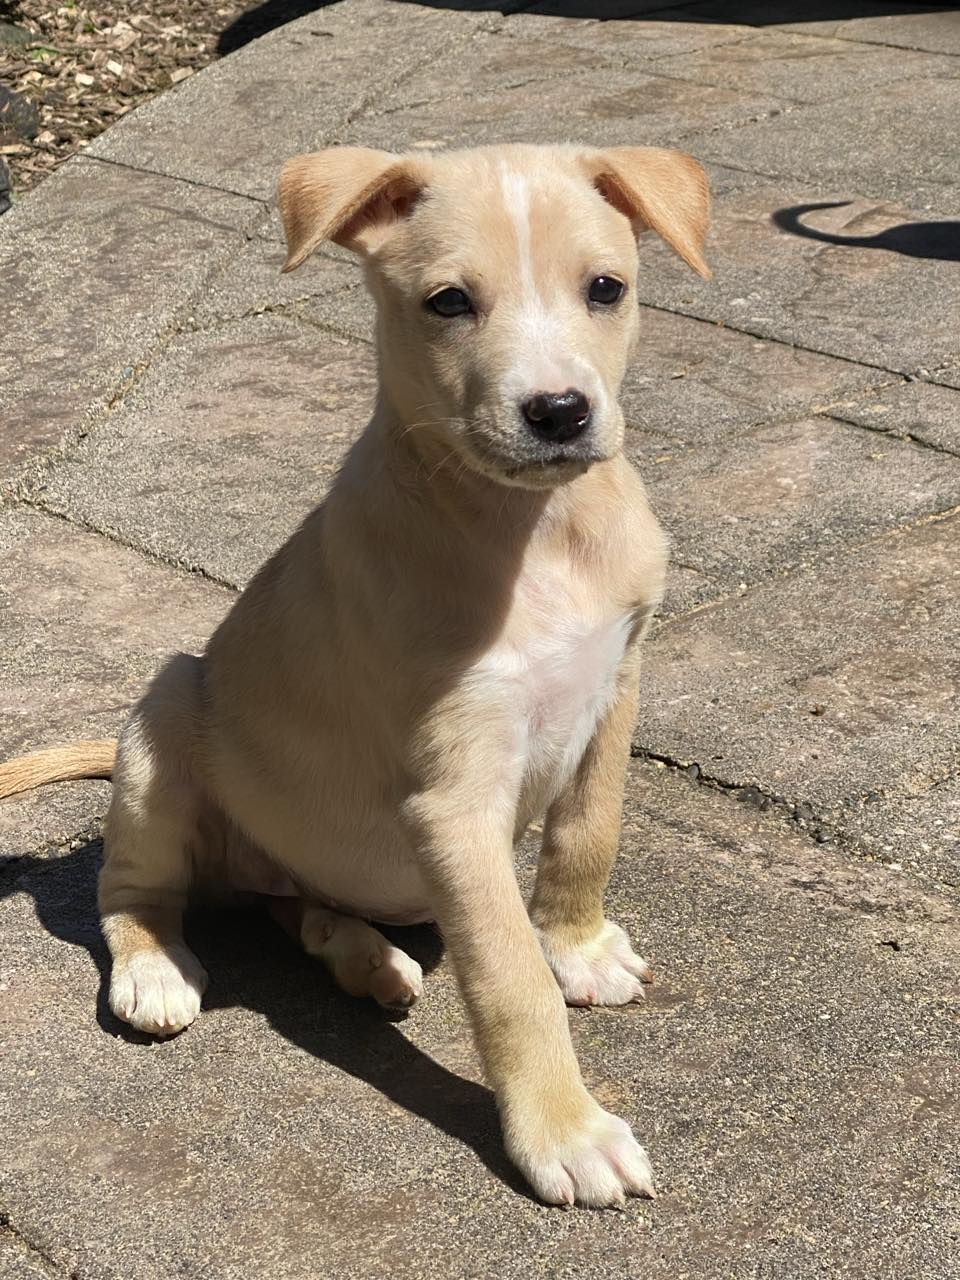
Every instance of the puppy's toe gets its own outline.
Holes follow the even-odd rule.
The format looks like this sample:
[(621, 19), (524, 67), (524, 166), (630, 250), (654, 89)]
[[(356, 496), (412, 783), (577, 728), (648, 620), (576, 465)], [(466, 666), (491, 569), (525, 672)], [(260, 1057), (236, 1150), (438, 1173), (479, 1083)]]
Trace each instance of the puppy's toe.
[(192, 1023), (199, 1014), (202, 995), (207, 983), (207, 974), (186, 946), (138, 952), (115, 963), (111, 978), (109, 1001), (111, 1010), (116, 1016), (142, 1032), (163, 1036), (175, 1035)]

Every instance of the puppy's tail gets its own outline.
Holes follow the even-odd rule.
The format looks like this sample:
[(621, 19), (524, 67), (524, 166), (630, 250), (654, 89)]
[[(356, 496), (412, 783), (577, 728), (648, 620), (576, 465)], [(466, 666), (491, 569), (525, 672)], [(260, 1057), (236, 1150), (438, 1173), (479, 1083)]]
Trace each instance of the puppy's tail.
[(82, 779), (112, 779), (117, 745), (116, 739), (81, 740), (68, 745), (37, 752), (0, 764), (0, 799), (55, 782)]

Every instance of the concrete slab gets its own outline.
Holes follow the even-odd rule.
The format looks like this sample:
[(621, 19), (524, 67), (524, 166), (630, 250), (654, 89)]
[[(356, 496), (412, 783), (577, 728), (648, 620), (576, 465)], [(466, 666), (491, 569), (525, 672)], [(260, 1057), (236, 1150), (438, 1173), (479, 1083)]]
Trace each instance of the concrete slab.
[(285, 275), (279, 273), (287, 255), (283, 243), (256, 237), (234, 256), (208, 284), (185, 320), (186, 324), (210, 325), (225, 320), (234, 320), (267, 312), (290, 311), (299, 314), (315, 300), (341, 294), (361, 285), (361, 271), (355, 262), (346, 263), (316, 253), (295, 272)]
[(552, 80), (549, 65), (540, 64), (538, 79), (532, 80), (523, 59), (519, 58), (518, 85), (425, 103), (405, 96), (405, 85), (394, 96), (395, 106), (385, 114), (365, 114), (340, 132), (342, 142), (398, 150), (416, 147), (477, 145), (507, 141), (544, 142), (579, 142), (592, 145), (647, 144), (671, 145), (688, 133), (744, 125), (779, 110), (779, 102), (770, 98), (746, 97), (726, 89), (699, 86), (633, 71), (611, 71), (597, 77), (583, 75), (575, 89), (568, 78)]
[[(845, 99), (879, 86), (898, 83), (905, 75), (904, 51), (879, 45), (859, 44), (847, 39), (812, 38), (785, 31), (773, 31), (743, 39), (713, 44), (685, 56), (673, 57), (659, 65), (656, 72), (754, 95), (775, 97), (789, 102), (818, 104), (835, 99)], [(953, 58), (917, 55), (909, 59), (909, 75), (955, 78), (960, 72)], [(725, 25), (714, 29), (726, 32), (730, 29)]]
[(500, 37), (548, 39), (554, 45), (573, 45), (620, 67), (642, 70), (648, 61), (736, 41), (750, 34), (750, 28), (728, 23), (721, 25), (705, 22), (663, 20), (660, 16), (653, 18), (605, 19), (600, 22), (582, 18), (543, 15), (542, 6), (535, 6), (530, 11), (511, 16), (500, 29)]
[[(706, 776), (782, 798), (790, 805), (808, 804), (827, 833), (871, 795), (897, 797), (920, 794), (957, 773), (960, 720), (960, 591), (960, 517), (953, 516), (882, 536), (733, 599), (663, 625), (647, 654), (643, 691), (644, 709), (635, 741), (638, 747), (683, 763), (695, 762)], [(937, 868), (931, 864), (924, 871), (933, 879)]]
[(957, 388), (919, 381), (895, 384), (850, 401), (841, 401), (830, 410), (833, 416), (892, 436), (917, 440), (955, 454), (960, 454), (960, 393)]
[(657, 612), (658, 619), (688, 612), (707, 600), (717, 598), (718, 592), (714, 583), (704, 574), (687, 565), (679, 565), (674, 558), (668, 566), (666, 583), (665, 596)]
[[(3, 1184), (12, 1222), (62, 1268), (90, 1280), (159, 1280), (175, 1274), (233, 1280), (258, 1269), (280, 1280), (438, 1275), (528, 1277), (531, 1265), (562, 1280), (631, 1277), (813, 1275), (943, 1280), (951, 1265), (956, 1210), (958, 1035), (951, 1013), (956, 996), (957, 932), (950, 910), (886, 868), (846, 865), (776, 820), (676, 776), (634, 763), (621, 858), (610, 894), (610, 911), (639, 939), (660, 976), (645, 1007), (569, 1014), (585, 1077), (602, 1101), (636, 1125), (658, 1169), (660, 1199), (611, 1214), (547, 1210), (523, 1195), (500, 1155), (495, 1119), (446, 960), (430, 974), (423, 1003), (401, 1027), (332, 990), (321, 970), (254, 917), (199, 919), (191, 936), (212, 976), (206, 1011), (185, 1035), (159, 1046), (122, 1038), (106, 1011), (96, 1021), (103, 952), (92, 917), (95, 849), (13, 869), (2, 908), (12, 1037), (6, 1065), (13, 1079), (43, 1079), (43, 1087), (1, 1116), (9, 1142)], [(404, 943), (436, 961), (436, 947), (421, 932)]]
[(64, 435), (76, 431), (94, 408), (106, 405), (166, 331), (178, 309), (195, 297), (212, 271), (245, 243), (246, 234), (262, 215), (260, 205), (242, 198), (79, 158), (58, 169), (31, 198), (4, 215), (0, 247), (0, 275), (4, 282), (3, 344), (0, 359), (0, 480), (16, 473), (27, 459), (56, 445)]
[[(642, 307), (639, 343), (624, 381), (623, 404), (630, 425), (691, 443), (714, 442), (775, 418), (817, 411), (848, 395), (847, 388), (867, 388), (890, 377), (875, 370), (739, 332), (720, 323), (707, 323), (674, 313)], [(647, 239), (642, 250), (641, 282), (661, 268), (655, 244)]]
[(423, 63), (452, 56), (478, 29), (497, 20), (499, 15), (461, 12), (375, 0), (353, 0), (324, 7), (273, 31), (136, 110), (90, 145), (88, 154), (264, 199), (272, 199), (282, 160), (300, 152), (314, 150), (339, 140), (345, 123), (372, 105), (389, 101), (395, 84)]
[(365, 287), (361, 283), (356, 286), (336, 293), (318, 294), (308, 299), (297, 313), (302, 320), (318, 325), (337, 335), (367, 344), (374, 344), (376, 322), (374, 305)]
[(940, 882), (955, 890), (960, 888), (960, 781), (952, 778), (917, 795), (877, 796), (868, 798), (846, 815), (837, 833), (846, 843), (854, 843), (869, 855), (900, 865), (911, 872), (932, 874)]
[(708, 248), (714, 279), (701, 281), (651, 236), (644, 243), (645, 266), (639, 285), (640, 301), (668, 307), (811, 349), (905, 373), (933, 368), (957, 355), (958, 335), (954, 317), (960, 310), (960, 274), (949, 257), (960, 253), (955, 224), (934, 218), (904, 204), (867, 199), (841, 187), (830, 191), (788, 183), (763, 185), (724, 195), (715, 204)]
[(13, 1233), (4, 1228), (0, 1234), (0, 1272), (6, 1280), (50, 1280), (53, 1273), (41, 1256), (31, 1251), (29, 1245), (20, 1241)]
[(960, 55), (960, 16), (955, 5), (938, 6), (925, 3), (918, 5), (872, 5), (873, 10), (886, 8), (888, 12), (866, 13), (862, 16), (838, 18), (835, 6), (825, 0), (810, 9), (820, 9), (820, 14), (811, 11), (811, 21), (802, 20), (785, 28), (807, 33), (839, 37), (848, 40), (876, 43), (906, 50), (927, 50), (931, 52)]
[(731, 440), (682, 447), (631, 431), (626, 446), (648, 485), (654, 507), (671, 536), (673, 563), (702, 575), (693, 602), (688, 588), (680, 597), (686, 607), (736, 592), (769, 576), (782, 575), (844, 546), (860, 543), (882, 531), (937, 510), (944, 511), (960, 505), (960, 459), (904, 443), (823, 418), (810, 418), (762, 427)]
[[(198, 652), (229, 606), (230, 592), (149, 561), (134, 551), (50, 517), (26, 510), (7, 510), (0, 514), (0, 760), (80, 738), (112, 736), (163, 660), (178, 649)], [(0, 857), (17, 856), (45, 844), (67, 841), (104, 812), (110, 790), (107, 783), (71, 783), (0, 801)]]
[(374, 400), (374, 364), (371, 350), (276, 316), (264, 315), (205, 331), (180, 334), (119, 410), (46, 474), (35, 495), (43, 505), (177, 564), (196, 567), (223, 582), (242, 585), (322, 497), (346, 449), (369, 419)]
[[(535, 10), (511, 16), (487, 32), (481, 31), (457, 56), (457, 76), (469, 81), (471, 97), (509, 90), (528, 84), (592, 75), (601, 83), (622, 70), (659, 74), (650, 64), (651, 60), (735, 40), (750, 29), (703, 24), (650, 21), (596, 21), (546, 16)], [(434, 102), (450, 103), (449, 71), (433, 62), (406, 78), (395, 96), (397, 102), (411, 106)], [(628, 84), (618, 76), (615, 83)]]
[[(524, 15), (506, 19), (502, 26), (488, 32), (479, 31), (468, 46), (457, 51), (456, 76), (460, 84), (469, 86), (469, 96), (494, 93), (552, 79), (562, 80), (597, 73), (602, 78), (619, 67), (620, 62), (612, 50), (591, 39), (577, 41), (564, 38), (570, 28), (579, 29), (580, 23), (546, 20)], [(432, 60), (405, 79), (392, 96), (391, 108), (441, 102), (451, 107), (451, 67)], [(589, 23), (588, 30), (602, 31), (602, 24)], [(372, 110), (376, 113), (381, 109), (374, 104)]]
[[(902, 80), (843, 99), (843, 109), (831, 104), (800, 108), (775, 118), (764, 119), (731, 132), (707, 132), (686, 136), (684, 144), (693, 154), (760, 173), (804, 179), (836, 189), (840, 193), (902, 203), (918, 211), (955, 215), (960, 192), (957, 178), (960, 144), (953, 126), (960, 87), (956, 78), (930, 78), (913, 74), (908, 59)], [(903, 122), (910, 118), (910, 146), (904, 147)]]

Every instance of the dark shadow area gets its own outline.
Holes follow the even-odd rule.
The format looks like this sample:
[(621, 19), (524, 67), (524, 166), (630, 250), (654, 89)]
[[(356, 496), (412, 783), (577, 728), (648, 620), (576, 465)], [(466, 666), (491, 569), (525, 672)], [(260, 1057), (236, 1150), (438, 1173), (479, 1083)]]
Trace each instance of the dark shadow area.
[(686, 21), (762, 27), (788, 23), (821, 22), (922, 13), (959, 12), (960, 5), (928, 3), (924, 0), (771, 0), (675, 0), (671, 3), (661, 0), (535, 0), (531, 3), (477, 3), (473, 0), (393, 0), (398, 3), (464, 11), (531, 12), (548, 16), (602, 20)]
[(801, 220), (804, 215), (815, 211), (845, 207), (850, 202), (841, 201), (800, 205), (779, 210), (772, 214), (772, 220), (777, 227), (790, 234), (824, 243), (836, 245), (872, 249), (880, 249), (910, 257), (955, 262), (960, 261), (960, 221), (940, 221), (925, 223), (906, 223), (868, 236), (844, 236), (818, 230), (804, 224)]
[[(716, 0), (706, 3), (695, 0), (675, 0), (671, 5), (663, 0), (544, 0), (525, 3), (520, 0), (393, 0), (398, 4), (415, 4), (423, 7), (464, 12), (490, 12), (508, 15), (523, 12), (552, 16), (606, 21), (637, 19), (681, 22), (685, 21), (763, 27), (787, 23), (820, 22), (921, 13), (960, 12), (958, 5), (933, 4), (920, 0), (783, 0), (769, 4), (758, 0)], [(334, 0), (267, 0), (247, 10), (221, 33), (217, 46), (218, 54), (227, 54), (281, 25), (326, 7)]]
[[(488, 1088), (452, 1073), (417, 1048), (374, 1002), (351, 998), (337, 989), (321, 964), (305, 955), (261, 909), (197, 911), (189, 918), (186, 937), (210, 975), (202, 1017), (217, 1009), (244, 1007), (261, 1013), (278, 1034), (317, 1058), (370, 1085), (395, 1104), (425, 1120), (472, 1149), (495, 1175), (521, 1194), (530, 1196), (525, 1184), (504, 1153), (494, 1096)], [(100, 931), (96, 905), (96, 878), (103, 848), (97, 840), (61, 857), (25, 857), (0, 863), (0, 898), (22, 891), (32, 897), (38, 919), (53, 937), (88, 950), (101, 977), (95, 1017), (105, 1032), (142, 1044), (151, 1040), (115, 1018), (108, 1007), (109, 955)], [(437, 966), (443, 954), (442, 942), (433, 927), (383, 929), (429, 972)], [(429, 1001), (429, 982), (422, 999)]]
[(247, 10), (226, 27), (217, 40), (217, 52), (222, 56), (230, 53), (276, 28), (325, 7), (335, 0), (264, 0), (266, 1)]

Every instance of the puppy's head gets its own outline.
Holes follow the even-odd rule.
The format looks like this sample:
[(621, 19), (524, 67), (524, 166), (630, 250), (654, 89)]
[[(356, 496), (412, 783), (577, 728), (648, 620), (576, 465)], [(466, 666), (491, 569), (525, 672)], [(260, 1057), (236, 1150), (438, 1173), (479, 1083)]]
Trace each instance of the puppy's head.
[(429, 155), (400, 155), (341, 147), (289, 161), (280, 179), (280, 203), (288, 244), (287, 270), (294, 269), (327, 238), (362, 255), (377, 308), (383, 397), (410, 437), (453, 452), (471, 467), (504, 484), (540, 489), (564, 482), (619, 450), (624, 426), (617, 395), (639, 319), (635, 296), (638, 234), (652, 228), (699, 274), (709, 274), (702, 255), (709, 201), (706, 177), (697, 162), (682, 153), (659, 149), (508, 146)]

